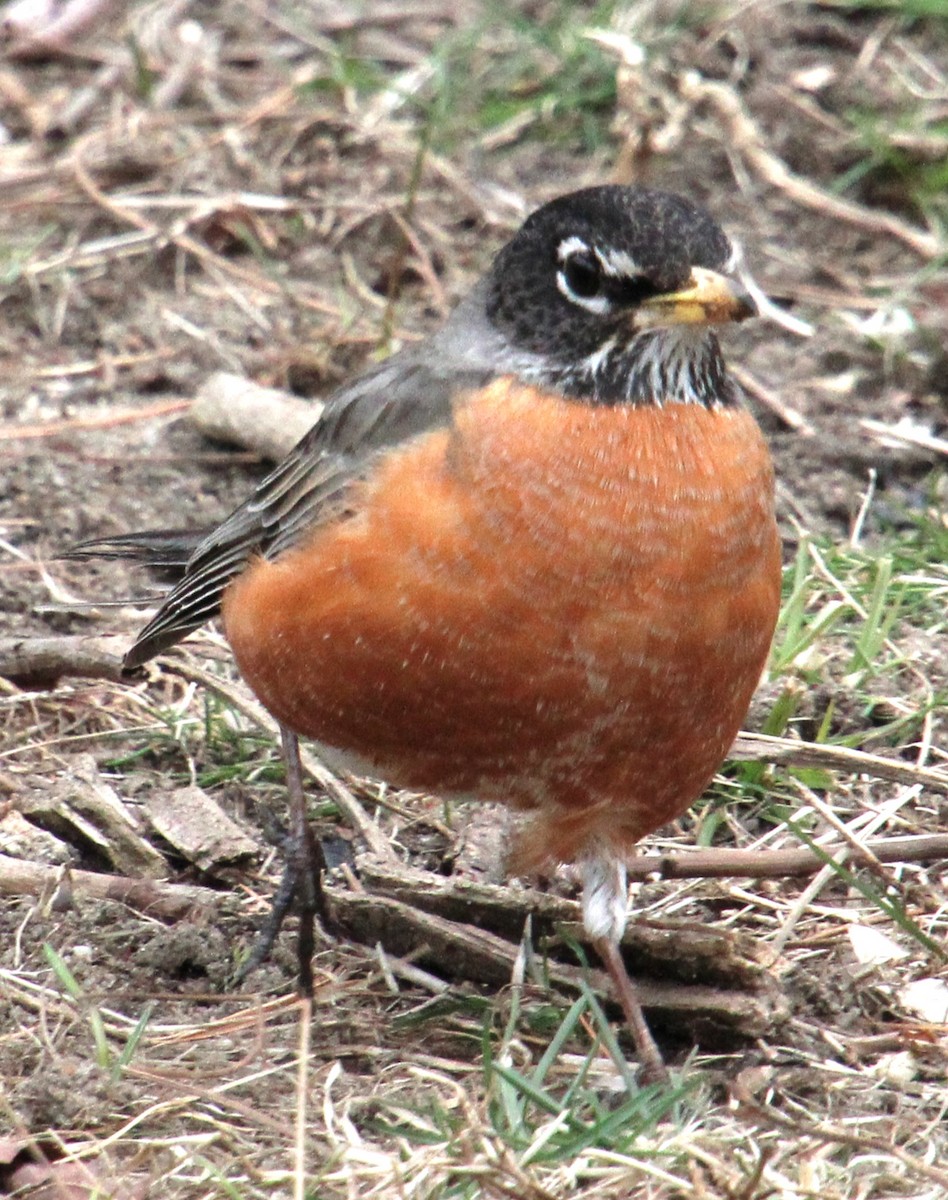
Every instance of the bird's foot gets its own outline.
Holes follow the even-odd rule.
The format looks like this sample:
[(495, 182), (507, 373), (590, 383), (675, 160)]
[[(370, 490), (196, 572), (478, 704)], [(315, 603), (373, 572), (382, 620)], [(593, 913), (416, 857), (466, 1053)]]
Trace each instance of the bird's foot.
[(297, 735), (281, 726), (282, 752), (285, 764), (291, 821), (291, 831), (286, 865), (268, 916), (248, 957), (236, 972), (234, 982), (238, 985), (269, 956), (276, 938), (294, 899), (298, 902), (300, 921), (297, 943), (298, 963), (298, 990), (303, 997), (311, 997), (313, 993), (312, 959), (315, 941), (315, 923), (317, 916), (325, 927), (328, 923), (322, 880), (326, 866), (321, 846), (314, 838), (306, 817), (306, 805)]
[(291, 834), (287, 860), (269, 912), (249, 954), (234, 974), (233, 983), (238, 986), (269, 957), (285, 919), (295, 902), (298, 908), (300, 924), (297, 940), (298, 970), (298, 988), (301, 995), (310, 997), (313, 993), (312, 957), (315, 943), (315, 923), (317, 918), (324, 927), (327, 923), (327, 914), (322, 885), (324, 865), (322, 852), (307, 826), (302, 839)]

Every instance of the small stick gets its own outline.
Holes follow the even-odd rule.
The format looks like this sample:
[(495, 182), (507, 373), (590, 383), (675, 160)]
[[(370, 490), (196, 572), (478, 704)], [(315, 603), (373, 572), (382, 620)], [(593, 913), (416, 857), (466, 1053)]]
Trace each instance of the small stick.
[(190, 399), (164, 401), (137, 409), (127, 409), (91, 416), (52, 421), (38, 425), (9, 425), (0, 430), (0, 441), (12, 441), (53, 437), (76, 432), (91, 431), (174, 415), (187, 411), (193, 403)]
[(170, 921), (186, 918), (196, 910), (216, 910), (223, 899), (219, 891), (194, 885), (174, 884), (150, 879), (132, 878), (64, 868), (23, 860), (0, 854), (0, 894), (18, 896), (28, 895), (37, 896), (49, 894), (68, 880), (72, 895), (93, 899), (106, 899), (121, 902), (147, 915)]
[(816, 430), (798, 410), (790, 405), (775, 391), (767, 387), (748, 371), (740, 366), (730, 365), (729, 369), (731, 374), (744, 389), (773, 412), (786, 426), (806, 436), (814, 435)]
[(708, 102), (727, 133), (729, 146), (743, 157), (766, 182), (787, 194), (798, 204), (878, 234), (896, 237), (925, 259), (935, 258), (944, 252), (944, 241), (935, 234), (920, 230), (890, 214), (871, 210), (859, 204), (827, 192), (791, 171), (785, 162), (765, 147), (763, 135), (733, 88), (726, 84), (709, 81), (692, 72), (682, 74), (680, 88), (683, 98), (694, 103)]
[(897, 424), (893, 425), (874, 419), (864, 418), (858, 422), (862, 427), (872, 434), (884, 445), (894, 445), (915, 447), (939, 454), (948, 456), (948, 439), (936, 436), (923, 430)]
[[(648, 854), (635, 857), (627, 865), (628, 877), (632, 880), (742, 877), (749, 878), (786, 878), (813, 874), (824, 866), (824, 860), (805, 847), (783, 850), (752, 851), (721, 848), (665, 854)], [(873, 840), (858, 848), (834, 843), (820, 846), (821, 850), (832, 858), (841, 852), (847, 861), (860, 865), (874, 861), (881, 863), (922, 862), (948, 858), (948, 833)]]

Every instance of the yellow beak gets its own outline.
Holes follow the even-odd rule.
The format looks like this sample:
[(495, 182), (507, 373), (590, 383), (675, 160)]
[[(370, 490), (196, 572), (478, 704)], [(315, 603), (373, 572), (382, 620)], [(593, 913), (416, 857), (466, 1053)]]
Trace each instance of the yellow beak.
[(757, 315), (757, 307), (749, 295), (725, 276), (706, 268), (694, 267), (688, 286), (676, 292), (656, 295), (642, 302), (636, 309), (634, 321), (636, 329), (660, 328), (683, 325), (710, 325), (741, 321)]

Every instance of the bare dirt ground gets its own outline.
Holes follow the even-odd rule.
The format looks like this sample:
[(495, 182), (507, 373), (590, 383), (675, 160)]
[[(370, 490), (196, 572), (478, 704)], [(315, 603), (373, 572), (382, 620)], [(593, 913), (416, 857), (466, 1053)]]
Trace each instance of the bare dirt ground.
[[(726, 342), (777, 460), (789, 614), (747, 728), (873, 752), (891, 765), (730, 766), (704, 804), (645, 850), (701, 844), (786, 850), (809, 838), (939, 833), (946, 821), (945, 445), (948, 393), (945, 169), (948, 53), (944, 18), (819, 4), (669, 5), (311, 5), (177, 2), (113, 6), (79, 38), (26, 52), (15, 28), (0, 73), (0, 398), (0, 639), (134, 633), (157, 588), (125, 565), (61, 563), (55, 556), (77, 539), (135, 529), (213, 525), (267, 468), (253, 454), (208, 440), (188, 419), (189, 400), (217, 369), (316, 399), (373, 357), (436, 326), (530, 207), (574, 186), (618, 178), (692, 193), (741, 241), (754, 278), (791, 318), (738, 328)], [(516, 888), (466, 897), (479, 923), (496, 899), (511, 951), (413, 919), (405, 892), (380, 891), (392, 904), (348, 917), (365, 943), (319, 935), (315, 1013), (302, 1071), (292, 921), (271, 961), (238, 993), (227, 982), (261, 919), (277, 877), (284, 804), (276, 755), (212, 630), (189, 642), (185, 655), (128, 685), (109, 678), (0, 678), (0, 851), (8, 863), (0, 927), (0, 1196), (52, 1170), (65, 1195), (193, 1197), (945, 1196), (945, 859), (816, 878), (653, 880), (637, 896), (648, 916), (720, 931), (726, 942), (694, 947), (671, 980), (730, 990), (738, 1018), (656, 1008), (656, 1025), (683, 1081), (672, 1098), (626, 1093), (589, 994), (540, 986), (557, 962), (576, 984), (577, 954), (553, 936), (558, 911)], [(360, 784), (351, 803), (384, 833), (391, 867), (435, 873), (408, 889), (499, 884), (499, 822)], [(191, 859), (156, 817), (160, 799), (194, 786), (250, 841), (237, 855)], [(185, 914), (92, 894), (78, 874), (72, 899), (42, 882), (41, 866), (66, 864), (110, 878), (158, 876), (203, 888)], [(365, 849), (331, 792), (313, 785), (318, 827), (350, 854)], [(536, 913), (536, 969), (515, 960), (525, 910)], [(216, 673), (217, 692), (194, 683), (201, 669)]]

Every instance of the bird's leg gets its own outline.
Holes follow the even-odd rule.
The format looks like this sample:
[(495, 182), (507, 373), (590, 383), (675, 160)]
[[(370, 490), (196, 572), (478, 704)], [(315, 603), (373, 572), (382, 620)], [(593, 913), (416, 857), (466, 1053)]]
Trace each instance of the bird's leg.
[(582, 903), (584, 926), (608, 971), (615, 993), (629, 1027), (643, 1071), (645, 1082), (667, 1082), (669, 1077), (660, 1051), (648, 1026), (634, 986), (628, 974), (620, 950), (620, 944), (626, 921), (627, 899), (627, 876), (624, 863), (594, 857), (582, 863), (583, 884)]
[(250, 954), (236, 974), (236, 982), (240, 982), (267, 958), (294, 898), (299, 902), (300, 922), (297, 946), (298, 956), (298, 984), (301, 995), (310, 997), (313, 992), (312, 957), (314, 949), (314, 922), (317, 914), (325, 924), (326, 918), (325, 898), (322, 889), (322, 876), (325, 864), (320, 846), (313, 837), (307, 818), (298, 740), (297, 735), (281, 725), (281, 747), (285, 768), (290, 810), (290, 834), (286, 865), (269, 914)]
[(668, 1082), (669, 1075), (661, 1054), (648, 1026), (634, 986), (627, 972), (618, 944), (608, 938), (593, 939), (593, 945), (605, 964), (613, 984), (616, 997), (622, 1009), (634, 1041), (638, 1057), (642, 1065), (644, 1081), (648, 1083)]

